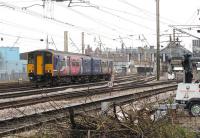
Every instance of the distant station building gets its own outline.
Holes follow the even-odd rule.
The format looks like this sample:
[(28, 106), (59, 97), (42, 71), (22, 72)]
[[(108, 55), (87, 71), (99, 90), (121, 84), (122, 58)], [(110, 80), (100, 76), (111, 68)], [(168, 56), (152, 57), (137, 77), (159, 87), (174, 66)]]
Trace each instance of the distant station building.
[(129, 48), (124, 48), (113, 50), (106, 50), (102, 52), (97, 48), (95, 51), (92, 51), (91, 47), (88, 47), (85, 52), (88, 55), (99, 56), (99, 57), (112, 59), (114, 62), (114, 68), (117, 73), (123, 72), (127, 73), (132, 72), (145, 74), (148, 73), (153, 73), (153, 69), (155, 65), (156, 51), (152, 45), (151, 47), (147, 47)]
[(104, 51), (102, 51), (98, 48), (97, 48), (93, 51), (91, 47), (89, 45), (85, 50), (85, 54), (88, 55), (96, 57), (99, 57), (112, 60), (114, 61), (113, 63), (115, 72), (118, 73), (126, 73), (130, 72), (130, 69), (133, 64), (132, 63), (130, 59), (130, 55), (125, 52), (126, 51), (120, 50), (113, 50), (107, 49)]
[(160, 53), (161, 53), (161, 58), (162, 62), (167, 62), (168, 60), (172, 58), (176, 58), (183, 57), (186, 53), (191, 54), (193, 53), (180, 44), (180, 42), (171, 42), (163, 49), (162, 49)]
[(200, 40), (196, 39), (198, 40), (192, 40), (192, 44), (193, 56), (196, 57), (200, 57)]
[(19, 47), (0, 47), (0, 80), (11, 80), (22, 79), (26, 77), (26, 69), (27, 61), (25, 60), (20, 60)]
[(183, 46), (182, 46), (178, 40), (178, 39), (174, 42), (175, 41), (170, 41), (167, 46), (163, 49), (162, 49), (160, 53), (161, 55), (161, 65), (162, 73), (170, 73), (175, 72), (176, 79), (177, 78), (182, 78), (183, 74), (182, 75), (183, 71), (182, 73), (183, 70), (182, 65), (182, 61), (185, 54), (191, 54), (192, 56), (192, 52), (187, 49)]
[(156, 63), (155, 65), (156, 59), (156, 49), (154, 49), (154, 46), (149, 46), (151, 47), (144, 46), (146, 47), (140, 47), (133, 49), (127, 49), (127, 51), (129, 51), (131, 55), (131, 59), (135, 62), (134, 63), (136, 70), (137, 73), (141, 73), (144, 74), (149, 73), (153, 73), (153, 68), (154, 70)]

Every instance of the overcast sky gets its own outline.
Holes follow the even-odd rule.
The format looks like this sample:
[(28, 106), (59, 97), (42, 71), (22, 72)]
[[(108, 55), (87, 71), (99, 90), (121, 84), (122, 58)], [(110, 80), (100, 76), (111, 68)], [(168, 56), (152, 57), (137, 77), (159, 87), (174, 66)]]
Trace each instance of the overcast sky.
[[(69, 50), (72, 52), (80, 52), (81, 46), (81, 32), (85, 32), (85, 44), (93, 47), (93, 49), (97, 47), (100, 39), (104, 45), (104, 48), (120, 48), (120, 41), (119, 37), (121, 37), (125, 43), (126, 47), (137, 47), (146, 45), (146, 43), (138, 39), (145, 37), (150, 45), (156, 45), (156, 35), (155, 10), (156, 4), (155, 0), (88, 0), (90, 3), (71, 4), (71, 7), (68, 7), (68, 2), (47, 2), (45, 10), (41, 5), (43, 4), (42, 0), (0, 0), (0, 36), (4, 39), (0, 42), (2, 46), (9, 46), (20, 47), (20, 52), (24, 52), (33, 50), (46, 48), (46, 42), (39, 39), (46, 39), (47, 34), (50, 42), (54, 41), (55, 45), (50, 44), (49, 47), (54, 49), (63, 50), (63, 37), (64, 31), (68, 31), (70, 36), (69, 45)], [(162, 35), (172, 33), (172, 29), (168, 25), (199, 25), (200, 23), (198, 12), (200, 8), (200, 0), (160, 0), (161, 29), (161, 45), (166, 46), (167, 42), (162, 42), (168, 40), (168, 36)], [(191, 49), (191, 40), (195, 38), (188, 38), (182, 37), (181, 40), (183, 45), (187, 48)], [(197, 28), (192, 28), (192, 30), (183, 30), (200, 37), (200, 34), (196, 33)]]

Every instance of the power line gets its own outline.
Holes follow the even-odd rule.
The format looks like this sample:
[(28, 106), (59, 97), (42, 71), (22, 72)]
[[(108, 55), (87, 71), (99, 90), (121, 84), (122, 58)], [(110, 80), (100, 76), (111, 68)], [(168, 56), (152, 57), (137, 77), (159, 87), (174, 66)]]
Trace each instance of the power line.
[[(155, 17), (149, 16), (150, 15), (143, 16), (136, 14), (131, 13), (126, 11), (120, 10), (115, 9), (106, 7), (104, 6), (99, 6), (99, 4), (97, 8), (101, 9), (105, 9), (117, 12), (128, 15), (134, 17), (140, 18), (141, 19), (150, 21), (154, 22), (155, 21)], [(160, 22), (164, 25), (168, 25), (169, 23), (162, 21)]]
[(4, 5), (11, 8), (7, 8), (9, 9), (13, 9), (11, 10), (16, 11), (31, 15), (32, 16), (34, 16), (39, 18), (44, 19), (51, 22), (56, 23), (63, 24), (61, 25), (69, 26), (73, 28), (77, 28), (76, 29), (84, 31), (92, 34), (101, 35), (101, 36), (106, 38), (113, 39), (109, 37), (102, 34), (100, 34), (90, 31), (95, 29), (92, 29), (86, 28), (79, 26), (66, 22), (53, 18), (46, 17), (36, 12), (29, 10), (25, 9), (27, 10), (22, 10), (22, 8), (11, 4), (8, 4), (4, 2), (0, 2), (0, 4)]
[(47, 33), (40, 30), (26, 26), (25, 26), (18, 24), (8, 21), (0, 19), (0, 23), (5, 25), (14, 27), (23, 29), (28, 30), (35, 32), (42, 33), (40, 34), (44, 34)]
[[(110, 12), (102, 9), (97, 5), (96, 6), (94, 3), (92, 7), (100, 11), (110, 15), (118, 18), (127, 22), (132, 23), (140, 27), (148, 29), (152, 31), (155, 31), (153, 29), (147, 26), (141, 24), (133, 21), (129, 19), (125, 18), (121, 16)], [(90, 2), (89, 4), (91, 4)]]
[(19, 38), (27, 39), (35, 41), (44, 41), (40, 38), (33, 38), (19, 35), (15, 35), (4, 33), (0, 33), (2, 35), (8, 36), (12, 37)]
[[(150, 29), (148, 30), (155, 31), (153, 29), (147, 26), (140, 24), (129, 19), (123, 17), (119, 15), (114, 14), (105, 10), (98, 8), (99, 7), (93, 4), (94, 6), (92, 7), (100, 11), (110, 15), (113, 16), (114, 16), (127, 22), (132, 23), (143, 28)], [(87, 16), (85, 15), (84, 15), (85, 17)], [(76, 12), (77, 12), (77, 11), (76, 10)], [(80, 15), (80, 12), (79, 13)]]
[(24, 10), (20, 7), (14, 5), (8, 4), (4, 2), (0, 2), (1, 5), (5, 5), (5, 6), (9, 7), (15, 11), (17, 11), (27, 14), (37, 17), (48, 20), (48, 21), (52, 21), (56, 23), (64, 24), (72, 27), (74, 27), (76, 26), (72, 24), (67, 22), (64, 22), (60, 20), (58, 20), (54, 18), (50, 18), (42, 15), (36, 12), (30, 10), (24, 9)]
[[(145, 9), (139, 7), (131, 3), (126, 1), (127, 0), (117, 0), (120, 2), (134, 8), (142, 12), (147, 15), (154, 17), (156, 17), (156, 14), (152, 12)], [(172, 20), (165, 17), (161, 16), (161, 19), (164, 19), (169, 21), (170, 22), (174, 22), (174, 23), (176, 22)]]
[(185, 24), (192, 24), (194, 21), (196, 16), (197, 17), (198, 17), (196, 9), (195, 11), (192, 15), (186, 22)]
[[(97, 20), (97, 19), (93, 18), (83, 13), (79, 12), (79, 11), (77, 11), (71, 8), (67, 8), (68, 10), (75, 12), (77, 14), (81, 15), (82, 16), (90, 20), (92, 20), (94, 22), (98, 24), (100, 24), (106, 28), (107, 28), (113, 31), (116, 31), (118, 33), (121, 33), (119, 32), (114, 28), (112, 26), (110, 26), (102, 22), (101, 20)], [(65, 6), (64, 8), (66, 8)], [(63, 6), (62, 6), (63, 7)]]
[[(61, 6), (67, 9), (68, 10), (69, 10), (76, 13), (77, 14), (78, 14), (94, 22), (98, 24), (100, 24), (106, 28), (108, 28), (110, 30), (115, 31), (120, 34), (121, 33), (123, 32), (119, 32), (118, 29), (122, 30), (131, 31), (131, 29), (121, 28), (123, 27), (113, 24), (111, 24), (106, 21), (100, 20), (87, 15), (87, 14), (82, 13), (84, 12), (80, 12), (74, 9), (66, 7), (67, 6), (59, 5), (60, 6)], [(109, 24), (111, 25), (108, 25)], [(113, 28), (114, 27), (116, 28)]]
[(147, 30), (155, 31), (153, 29), (147, 26), (141, 24), (133, 21), (124, 17), (117, 15), (107, 11), (101, 9), (95, 8), (98, 10), (105, 13), (116, 17), (125, 21), (136, 25), (142, 28), (149, 29)]
[(74, 46), (80, 54), (81, 51), (80, 48), (75, 44), (71, 37), (68, 38), (70, 39), (72, 46)]
[(185, 31), (183, 31), (183, 30), (178, 28), (174, 26), (169, 26), (176, 30), (182, 33), (195, 38), (198, 39), (200, 39), (200, 37), (198, 37)]

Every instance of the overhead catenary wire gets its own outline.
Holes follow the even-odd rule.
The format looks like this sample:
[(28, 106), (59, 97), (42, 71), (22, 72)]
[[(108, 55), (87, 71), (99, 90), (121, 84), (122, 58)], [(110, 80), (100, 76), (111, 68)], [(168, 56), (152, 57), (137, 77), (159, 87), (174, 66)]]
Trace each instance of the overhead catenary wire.
[[(103, 6), (100, 5), (100, 6), (90, 2), (89, 3), (85, 3), (89, 5), (89, 7), (98, 9), (99, 10), (100, 10), (105, 13), (107, 12), (107, 14), (109, 14), (118, 18), (122, 18), (120, 19), (133, 23), (138, 26), (148, 29), (152, 31), (154, 31), (153, 29), (149, 27), (138, 23), (130, 20), (131, 19), (123, 18), (122, 16), (115, 14), (112, 13), (108, 11), (102, 9), (106, 9), (119, 12), (128, 14), (132, 16), (135, 16), (139, 18), (145, 19), (147, 18), (142, 18), (142, 17), (138, 15), (138, 16), (134, 14), (128, 13), (129, 12), (114, 9)], [(162, 21), (161, 22), (161, 23), (168, 26), (169, 24), (169, 23)], [(137, 7), (137, 9), (142, 10), (141, 8)], [(150, 13), (154, 15), (151, 16), (155, 16), (154, 13)], [(153, 18), (155, 17), (151, 18), (152, 20), (150, 21), (153, 21)], [(148, 14), (147, 17), (150, 17)], [(145, 11), (148, 12), (150, 11)]]
[(108, 21), (104, 21), (93, 17), (89, 16), (88, 15), (83, 13), (84, 12), (80, 12), (72, 8), (67, 7), (63, 5), (58, 4), (60, 5), (58, 6), (60, 6), (67, 9), (68, 10), (69, 10), (88, 19), (92, 21), (93, 22), (98, 23), (96, 24), (100, 24), (106, 28), (110, 30), (115, 31), (119, 34), (123, 33), (119, 31), (124, 30), (125, 30), (129, 32), (133, 32), (135, 30), (129, 29), (127, 29), (120, 26), (116, 25), (112, 23), (113, 24), (106, 22)]
[[(97, 35), (99, 35), (99, 34), (103, 37), (108, 39), (112, 40), (111, 35), (106, 36), (105, 34), (103, 35), (100, 34), (100, 33), (92, 32), (90, 31), (93, 29), (86, 28), (72, 24), (68, 25), (70, 24), (66, 24), (66, 22), (65, 21), (54, 19), (56, 18), (51, 18), (43, 16), (40, 14), (38, 13), (35, 15), (32, 16), (41, 16), (39, 17), (47, 20), (51, 20), (52, 22), (52, 19), (54, 23), (59, 23), (66, 26), (67, 25), (71, 27), (74, 28), (85, 31), (86, 32)], [(115, 14), (111, 12), (105, 10), (99, 9), (99, 11), (103, 12), (110, 15), (114, 16), (124, 21), (131, 23), (133, 23), (133, 22), (137, 24), (137, 26), (141, 26), (139, 27), (147, 29), (148, 27), (148, 30), (154, 31), (153, 29), (147, 26), (142, 25), (142, 24), (135, 22), (132, 20), (128, 19), (117, 14)], [(29, 15), (30, 14), (30, 10), (25, 10), (23, 12), (25, 11), (25, 14), (27, 11)], [(62, 22), (57, 22), (57, 21), (61, 21)], [(20, 8), (22, 7), (18, 7)], [(23, 9), (19, 9), (21, 10)], [(109, 27), (108, 25), (107, 27)], [(117, 33), (119, 33), (118, 31)]]
[(11, 37), (19, 38), (31, 40), (36, 41), (43, 41), (42, 38), (34, 38), (20, 35), (15, 35), (11, 34), (3, 33), (0, 32), (0, 35), (3, 35)]
[(34, 32), (36, 32), (42, 34), (47, 34), (47, 32), (45, 32), (40, 29), (33, 28), (28, 26), (20, 25), (22, 24), (17, 24), (13, 22), (4, 20), (5, 19), (0, 19), (0, 24), (3, 24), (8, 26), (12, 26), (13, 27), (22, 29), (27, 30)]
[(100, 6), (93, 4), (94, 6), (91, 7), (94, 8), (101, 12), (106, 13), (104, 14), (109, 14), (110, 15), (118, 18), (125, 21), (136, 25), (142, 28), (149, 29), (147, 30), (155, 31), (153, 29), (149, 27), (144, 25), (131, 20), (127, 18), (121, 16), (108, 11), (104, 10), (98, 7)]
[[(126, 11), (115, 9), (108, 7), (97, 4), (97, 5), (93, 3), (93, 5), (96, 5), (92, 7), (96, 8), (101, 9), (112, 11), (113, 11), (127, 15), (134, 17), (141, 18), (139, 19), (147, 20), (153, 22), (155, 21), (155, 17), (151, 16), (148, 15), (144, 16), (138, 14), (134, 14)], [(164, 25), (168, 25), (170, 23), (164, 22), (166, 21), (162, 21), (160, 22)]]
[(0, 1), (0, 4), (5, 5), (13, 8), (9, 8), (7, 9), (11, 9), (11, 10), (20, 12), (31, 15), (32, 16), (37, 17), (43, 19), (44, 19), (53, 23), (57, 23), (61, 24), (66, 27), (66, 26), (78, 29), (79, 30), (83, 30), (81, 31), (87, 32), (91, 34), (100, 35), (105, 38), (108, 39), (110, 39), (111, 41), (112, 38), (103, 34), (98, 33), (90, 31), (92, 30), (96, 30), (95, 29), (82, 27), (80, 26), (65, 22), (66, 21), (63, 21), (53, 18), (46, 17), (36, 12), (26, 9), (27, 10), (22, 10), (22, 8), (14, 5), (10, 4)]
[[(71, 8), (68, 8), (68, 10), (69, 10), (84, 17), (88, 19), (93, 21), (94, 22), (103, 26), (106, 28), (111, 30), (112, 31), (117, 31), (115, 32), (120, 33), (117, 29), (113, 27), (102, 22), (101, 20), (95, 19), (85, 14)], [(61, 5), (59, 6), (61, 6), (65, 8), (67, 8)]]
[(69, 38), (71, 42), (72, 46), (74, 46), (79, 53), (81, 52), (81, 50), (74, 42), (70, 36)]
[[(51, 20), (56, 21), (57, 24), (57, 22), (65, 25), (67, 24), (63, 22), (58, 22), (58, 20), (46, 17), (42, 16), (42, 15), (35, 12), (33, 12), (29, 10), (26, 9), (26, 10), (19, 9), (21, 8), (13, 5), (12, 6), (8, 5), (8, 6), (12, 7), (12, 10), (15, 11), (19, 11), (33, 16), (42, 18), (46, 19), (50, 19)], [(108, 37), (104, 35), (101, 35), (102, 37), (107, 38), (111, 40), (113, 38)], [(98, 35), (100, 34), (91, 32), (89, 33), (98, 34)], [(74, 25), (72, 25), (70, 26), (74, 27)], [(4, 2), (3, 4), (5, 4)], [(68, 23), (67, 25), (69, 25)]]
[(186, 24), (192, 24), (197, 17), (198, 19), (197, 11), (195, 10), (192, 15), (185, 23)]
[[(142, 12), (147, 15), (154, 17), (156, 17), (156, 14), (143, 8), (142, 8), (131, 3), (126, 0), (117, 0), (120, 2), (134, 8)], [(164, 19), (170, 22), (171, 23), (172, 22), (177, 23), (177, 22), (162, 16), (159, 18)]]
[(142, 28), (148, 29), (149, 30), (153, 31), (155, 30), (151, 28), (142, 24), (138, 23), (127, 18), (121, 16), (107, 11), (101, 9), (95, 8), (98, 10), (107, 14), (109, 14), (118, 18), (125, 21), (136, 25)]
[[(99, 33), (95, 33), (90, 31), (93, 29), (86, 29), (88, 30), (84, 29), (85, 32), (88, 32), (92, 34), (100, 35), (105, 38), (112, 40), (111, 36), (110, 38), (111, 35), (106, 36)], [(120, 18), (123, 19), (121, 17), (115, 14), (113, 14), (110, 12), (102, 11), (113, 16), (118, 17), (116, 18)], [(144, 28), (148, 28), (149, 30), (153, 31), (153, 29), (149, 27), (145, 26), (140, 25), (142, 24), (137, 23), (137, 25)], [(56, 21), (57, 23), (57, 20), (53, 18), (50, 18), (42, 16), (42, 18), (45, 18)], [(76, 25), (72, 25), (71, 23), (71, 27), (72, 27), (83, 30), (83, 28), (77, 28), (77, 26)], [(130, 23), (131, 22), (132, 23), (134, 22), (130, 20), (125, 18), (125, 21), (129, 22)], [(66, 25), (66, 23), (62, 21), (63, 22), (58, 22), (65, 25)], [(31, 11), (29, 10), (25, 10), (29, 12)], [(36, 16), (38, 16), (38, 12), (37, 15)], [(41, 14), (40, 17), (41, 19)], [(35, 16), (35, 14), (33, 15)]]

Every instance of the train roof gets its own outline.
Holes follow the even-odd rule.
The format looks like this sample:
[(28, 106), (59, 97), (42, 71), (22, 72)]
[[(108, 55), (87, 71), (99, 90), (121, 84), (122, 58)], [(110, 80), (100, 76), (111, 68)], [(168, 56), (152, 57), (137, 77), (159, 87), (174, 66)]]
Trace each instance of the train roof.
[(81, 56), (86, 58), (89, 57), (87, 58), (92, 58), (98, 60), (102, 59), (105, 60), (111, 61), (113, 60), (109, 59), (98, 57), (86, 55), (78, 53), (68, 52), (64, 51), (60, 51), (51, 49), (38, 49), (40, 50), (36, 50), (28, 52), (29, 53), (34, 52), (45, 51), (49, 52), (53, 54), (61, 54), (76, 55)]
[(29, 53), (34, 52), (45, 51), (55, 54), (65, 54), (74, 55), (85, 56), (90, 57), (87, 55), (82, 54), (78, 53), (75, 53), (63, 51), (61, 51), (50, 49), (38, 49), (40, 50), (36, 50), (28, 52)]

